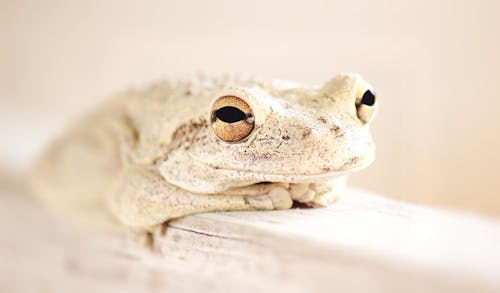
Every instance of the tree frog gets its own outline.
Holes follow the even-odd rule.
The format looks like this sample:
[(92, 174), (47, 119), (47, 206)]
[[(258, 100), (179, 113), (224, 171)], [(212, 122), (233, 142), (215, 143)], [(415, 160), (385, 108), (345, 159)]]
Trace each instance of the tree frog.
[(327, 206), (344, 190), (347, 175), (366, 167), (374, 160), (375, 148), (370, 131), (370, 125), (377, 108), (377, 99), (372, 88), (359, 74), (337, 74), (320, 85), (307, 85), (281, 80), (267, 80), (229, 75), (217, 77), (197, 77), (157, 83), (141, 89), (129, 90), (117, 95), (75, 123), (47, 149), (34, 166), (31, 178), (33, 188), (49, 205), (84, 219), (145, 231), (173, 219), (200, 212), (289, 209), (294, 202), (313, 207)]

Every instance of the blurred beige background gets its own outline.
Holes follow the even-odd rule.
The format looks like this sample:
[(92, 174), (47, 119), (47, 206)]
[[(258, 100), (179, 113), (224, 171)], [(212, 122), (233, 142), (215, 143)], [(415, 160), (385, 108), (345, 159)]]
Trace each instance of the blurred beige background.
[(0, 0), (0, 168), (5, 176), (22, 173), (44, 145), (73, 119), (118, 90), (171, 76), (177, 76), (195, 72), (220, 73), (230, 71), (254, 73), (267, 78), (288, 79), (306, 83), (318, 83), (341, 71), (359, 71), (377, 89), (381, 108), (373, 129), (378, 145), (378, 159), (371, 168), (354, 176), (351, 183), (387, 196), (414, 202), (445, 206), (500, 217), (499, 155), (500, 65), (500, 1), (263, 1), (104, 1), (88, 0), (66, 1), (29, 1)]

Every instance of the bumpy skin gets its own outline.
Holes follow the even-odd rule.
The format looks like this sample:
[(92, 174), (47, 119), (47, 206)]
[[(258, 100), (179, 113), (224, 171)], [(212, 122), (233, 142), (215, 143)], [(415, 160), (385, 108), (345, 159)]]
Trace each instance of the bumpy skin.
[[(68, 214), (92, 222), (135, 229), (149, 229), (173, 218), (206, 211), (287, 209), (291, 207), (294, 200), (310, 206), (324, 206), (331, 202), (344, 189), (346, 175), (369, 165), (374, 159), (374, 146), (369, 129), (369, 123), (377, 105), (359, 107), (360, 98), (370, 87), (358, 74), (341, 74), (318, 86), (308, 86), (282, 81), (268, 81), (230, 76), (218, 78), (196, 78), (182, 81), (158, 83), (144, 90), (129, 91), (118, 96), (80, 121), (53, 144), (37, 164), (32, 175), (33, 187), (42, 198), (51, 205)], [(221, 96), (236, 96), (243, 100), (252, 108), (255, 119), (253, 131), (243, 141), (228, 143), (218, 138), (211, 125), (211, 104)]]

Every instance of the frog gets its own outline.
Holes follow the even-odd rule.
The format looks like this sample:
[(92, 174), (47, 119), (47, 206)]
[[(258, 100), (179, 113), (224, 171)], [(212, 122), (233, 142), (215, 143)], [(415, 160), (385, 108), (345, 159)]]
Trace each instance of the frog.
[(66, 214), (86, 221), (119, 229), (150, 232), (170, 221), (189, 215), (206, 212), (267, 210), (289, 210), (294, 204), (307, 207), (325, 207), (344, 192), (348, 175), (369, 166), (375, 158), (375, 145), (369, 128), (377, 109), (378, 101), (372, 88), (358, 73), (339, 73), (320, 84), (306, 85), (295, 82), (229, 74), (220, 76), (198, 76), (160, 81), (141, 88), (132, 88), (119, 93), (74, 122), (43, 152), (34, 165), (30, 178), (32, 189), (48, 205)]

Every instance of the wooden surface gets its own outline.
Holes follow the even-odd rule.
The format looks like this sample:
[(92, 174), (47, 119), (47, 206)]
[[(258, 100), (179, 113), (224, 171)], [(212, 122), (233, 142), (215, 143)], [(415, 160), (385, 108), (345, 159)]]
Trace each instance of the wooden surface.
[(126, 237), (102, 232), (68, 223), (18, 191), (3, 189), (0, 198), (0, 259), (0, 292), (191, 292), (232, 291), (253, 292), (258, 289), (276, 292), (419, 292), (500, 292), (500, 223), (433, 209), (401, 203), (356, 189), (350, 189), (346, 195), (326, 209), (300, 209), (266, 212), (236, 212), (201, 214), (171, 222), (164, 237), (159, 238), (157, 252), (153, 253), (138, 247)]

